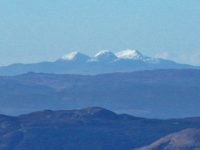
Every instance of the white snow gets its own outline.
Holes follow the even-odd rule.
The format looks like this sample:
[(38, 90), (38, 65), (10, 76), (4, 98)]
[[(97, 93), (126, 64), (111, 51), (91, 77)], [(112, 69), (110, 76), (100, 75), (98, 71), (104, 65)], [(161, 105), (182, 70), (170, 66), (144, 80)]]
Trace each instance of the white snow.
[(71, 52), (65, 55), (60, 59), (64, 60), (74, 60), (79, 53), (80, 52), (75, 51), (73, 52)]
[(108, 50), (103, 50), (99, 52), (93, 57), (99, 58), (98, 57), (111, 56), (112, 55), (113, 56), (115, 54)]
[(116, 56), (119, 58), (126, 59), (144, 59), (145, 58), (139, 51), (135, 50), (128, 49), (126, 50), (121, 51), (117, 53), (116, 52)]
[(89, 56), (79, 52), (75, 51), (73, 52), (71, 52), (67, 54), (62, 57), (61, 56), (61, 60), (68, 61), (72, 61), (76, 60), (85, 61), (90, 59), (90, 57)]

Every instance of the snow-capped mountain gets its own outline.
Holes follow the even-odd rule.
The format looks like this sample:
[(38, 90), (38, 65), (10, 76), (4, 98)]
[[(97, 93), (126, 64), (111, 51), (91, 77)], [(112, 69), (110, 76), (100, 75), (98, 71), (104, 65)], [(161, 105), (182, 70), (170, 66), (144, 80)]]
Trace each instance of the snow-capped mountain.
[(25, 73), (30, 72), (55, 73), (60, 74), (99, 74), (103, 73), (122, 72), (128, 72), (142, 70), (165, 69), (169, 69), (196, 68), (200, 68), (188, 65), (181, 64), (168, 60), (161, 59), (157, 58), (152, 58), (144, 55), (140, 52), (136, 50), (126, 49), (128, 50), (123, 50), (116, 53), (110, 52), (112, 51), (104, 50), (99, 52), (93, 56), (89, 56), (85, 54), (78, 52), (71, 52), (63, 56), (54, 62), (43, 62), (31, 64), (15, 64), (7, 66), (0, 67), (0, 75), (13, 75)]
[(120, 60), (132, 60), (136, 61), (153, 62), (157, 62), (161, 59), (157, 58), (153, 58), (145, 56), (143, 54), (136, 50), (126, 49), (128, 50), (123, 50), (116, 53), (114, 53), (108, 50), (104, 50), (100, 51), (93, 56), (89, 56), (85, 54), (76, 51), (72, 52), (71, 52), (61, 57), (59, 60), (68, 61), (93, 61), (110, 62)]

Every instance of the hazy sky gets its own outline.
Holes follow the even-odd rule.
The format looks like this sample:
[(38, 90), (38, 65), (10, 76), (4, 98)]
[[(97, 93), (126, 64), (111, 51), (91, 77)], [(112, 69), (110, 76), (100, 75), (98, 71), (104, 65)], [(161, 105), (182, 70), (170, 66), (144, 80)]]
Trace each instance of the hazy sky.
[(114, 52), (123, 49), (129, 48), (138, 50), (147, 55), (167, 58), (186, 63), (196, 64), (200, 65), (200, 0), (0, 0), (0, 65), (3, 65), (18, 62), (35, 62), (45, 60), (54, 60), (66, 53), (72, 51), (80, 51), (92, 55), (98, 51), (104, 49), (112, 50)]

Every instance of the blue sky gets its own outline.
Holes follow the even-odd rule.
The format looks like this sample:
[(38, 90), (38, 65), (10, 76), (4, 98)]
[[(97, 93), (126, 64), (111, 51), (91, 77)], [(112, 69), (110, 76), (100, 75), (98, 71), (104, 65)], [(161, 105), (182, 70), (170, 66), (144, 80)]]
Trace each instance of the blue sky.
[(200, 0), (55, 0), (0, 0), (0, 65), (4, 65), (12, 63), (21, 62), (27, 63), (32, 62), (36, 62), (44, 60), (54, 60), (66, 53), (72, 51), (80, 51), (92, 55), (102, 49), (107, 49), (116, 52), (120, 50), (129, 48), (138, 50), (147, 55), (161, 57), (175, 60), (179, 62), (200, 65)]

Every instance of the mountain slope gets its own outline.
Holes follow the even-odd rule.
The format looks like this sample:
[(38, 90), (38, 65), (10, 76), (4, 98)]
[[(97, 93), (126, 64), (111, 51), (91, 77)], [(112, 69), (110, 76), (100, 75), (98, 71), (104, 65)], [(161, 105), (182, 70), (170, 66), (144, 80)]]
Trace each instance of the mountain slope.
[(128, 150), (150, 144), (160, 138), (172, 133), (177, 132), (189, 128), (200, 128), (200, 118), (193, 118), (170, 120), (160, 120), (139, 118), (124, 114), (120, 115), (105, 109), (97, 107), (88, 108), (77, 110), (61, 110), (57, 111), (47, 110), (32, 113), (15, 117), (0, 115), (0, 150), (52, 150), (58, 149), (61, 150), (103, 150), (107, 149), (118, 150)]
[(149, 146), (143, 148), (137, 149), (134, 150), (196, 150), (200, 149), (200, 129), (187, 129), (173, 134), (171, 134), (163, 138), (162, 138)]
[(14, 75), (26, 73), (31, 72), (41, 73), (71, 74), (97, 74), (117, 72), (126, 72), (142, 70), (164, 69), (191, 68), (200, 68), (188, 65), (181, 64), (168, 60), (161, 59), (148, 57), (135, 50), (126, 50), (119, 52), (115, 54), (109, 51), (105, 50), (99, 52), (93, 57), (84, 54), (79, 52), (72, 52), (63, 56), (59, 59), (54, 62), (45, 62), (30, 64), (14, 64), (7, 66), (0, 67), (0, 75)]
[(98, 106), (119, 112), (132, 114), (137, 116), (159, 118), (164, 118), (198, 116), (200, 115), (199, 107), (200, 103), (200, 70), (155, 70), (153, 71), (143, 71), (128, 73), (118, 73), (97, 75), (93, 76), (71, 75), (42, 74), (30, 73), (18, 76), (0, 77), (0, 109), (1, 113), (14, 115), (24, 113), (45, 109), (51, 109), (55, 110), (60, 109), (69, 109), (93, 106)]

